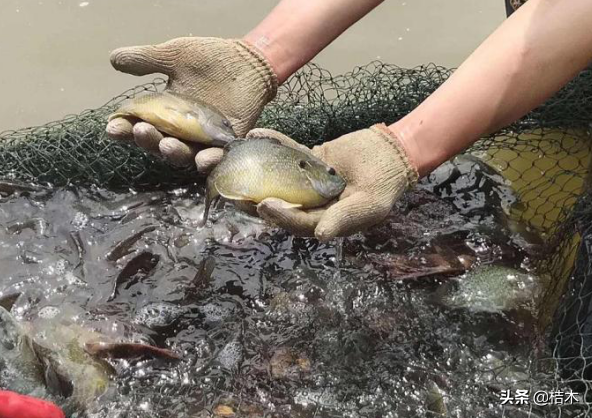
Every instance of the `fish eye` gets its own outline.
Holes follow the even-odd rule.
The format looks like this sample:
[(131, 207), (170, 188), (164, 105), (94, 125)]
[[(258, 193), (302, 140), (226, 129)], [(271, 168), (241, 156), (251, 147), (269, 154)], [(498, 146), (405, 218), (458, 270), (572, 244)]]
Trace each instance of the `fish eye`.
[(329, 175), (335, 175), (336, 173), (335, 169), (331, 167), (329, 167), (327, 171)]
[(306, 167), (306, 162), (304, 160), (300, 160), (299, 162), (299, 166), (301, 169), (305, 169)]

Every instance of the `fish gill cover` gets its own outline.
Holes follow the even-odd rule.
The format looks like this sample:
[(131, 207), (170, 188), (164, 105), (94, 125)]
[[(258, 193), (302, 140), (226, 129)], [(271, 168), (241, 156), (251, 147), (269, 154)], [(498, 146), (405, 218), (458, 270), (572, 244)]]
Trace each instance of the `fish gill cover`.
[[(592, 266), (592, 193), (588, 176), (592, 111), (592, 70), (585, 70), (550, 100), (510, 126), (483, 138), (465, 154), (440, 167), (398, 203), (386, 224), (344, 240), (341, 264), (335, 266), (335, 248), (277, 233), (260, 235), (263, 226), (231, 213), (215, 217), (211, 229), (195, 231), (194, 200), (203, 194), (193, 169), (176, 169), (132, 146), (108, 140), (104, 132), (107, 116), (123, 101), (149, 91), (162, 91), (166, 82), (161, 79), (128, 91), (101, 107), (44, 126), (0, 133), (0, 189), (2, 208), (3, 277), (0, 291), (24, 291), (16, 305), (25, 323), (44, 305), (72, 304), (75, 317), (114, 321), (133, 337), (185, 353), (181, 365), (162, 366), (152, 360), (120, 370), (115, 395), (89, 408), (88, 416), (234, 416), (362, 417), (467, 416), (586, 416), (590, 413), (592, 369)], [(315, 65), (306, 66), (279, 89), (278, 97), (265, 109), (257, 126), (275, 128), (309, 146), (379, 122), (392, 122), (406, 115), (449, 77), (453, 70), (430, 64), (410, 69), (375, 62), (336, 77)], [(489, 271), (487, 278), (508, 278), (508, 282), (479, 281), (467, 288), (460, 279), (425, 283), (420, 278), (462, 275), (463, 271), (501, 262), (503, 270)], [(512, 300), (491, 303), (502, 294), (513, 295), (536, 319), (522, 313), (492, 312)], [(532, 276), (545, 283), (534, 307), (522, 295), (532, 286)], [(0, 361), (0, 388), (13, 369)], [(531, 398), (538, 391), (556, 395), (544, 404)], [(236, 244), (234, 237), (255, 233), (260, 238)], [(578, 402), (562, 402), (570, 389), (579, 394)], [(40, 283), (52, 291), (40, 297), (34, 293)], [(495, 294), (485, 303), (472, 303), (488, 292)]]

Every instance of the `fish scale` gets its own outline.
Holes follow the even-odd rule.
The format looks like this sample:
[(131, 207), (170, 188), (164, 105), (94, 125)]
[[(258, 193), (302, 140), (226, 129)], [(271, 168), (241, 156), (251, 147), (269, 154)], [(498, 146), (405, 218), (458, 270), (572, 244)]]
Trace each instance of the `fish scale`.
[(221, 196), (227, 199), (248, 201), (259, 203), (267, 198), (279, 198), (296, 207), (311, 208), (322, 206), (339, 195), (345, 187), (345, 181), (323, 161), (306, 152), (283, 145), (276, 140), (267, 137), (243, 141), (236, 141), (225, 148), (225, 154), (223, 159), (208, 177), (204, 218), (203, 223), (207, 220), (210, 204), (215, 197)]
[(218, 109), (211, 105), (196, 99), (169, 92), (151, 93), (136, 98), (124, 104), (114, 114), (110, 115), (109, 120), (121, 117), (129, 117), (141, 119), (153, 125), (160, 131), (186, 141), (200, 143), (206, 145), (223, 146), (235, 139), (235, 135), (230, 122)]

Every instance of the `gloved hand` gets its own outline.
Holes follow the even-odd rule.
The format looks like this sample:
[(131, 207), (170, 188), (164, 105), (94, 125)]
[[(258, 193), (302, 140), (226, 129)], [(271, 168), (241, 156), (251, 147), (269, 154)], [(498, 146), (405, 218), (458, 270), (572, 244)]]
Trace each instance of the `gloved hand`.
[(367, 129), (354, 132), (318, 146), (310, 150), (277, 131), (265, 129), (256, 129), (250, 132), (248, 137), (271, 137), (277, 139), (286, 145), (306, 150), (322, 160), (335, 169), (347, 181), (347, 186), (337, 201), (326, 207), (307, 210), (287, 208), (285, 202), (275, 198), (264, 199), (257, 207), (257, 213), (264, 219), (297, 235), (304, 236), (315, 236), (320, 240), (325, 242), (339, 236), (346, 236), (365, 229), (384, 220), (404, 190), (418, 182), (418, 172), (400, 140), (383, 123)]
[[(140, 46), (116, 49), (111, 55), (111, 64), (118, 70), (135, 75), (145, 75), (155, 73), (163, 73), (169, 77), (167, 89), (197, 98), (218, 108), (230, 121), (237, 136), (244, 136), (254, 125), (265, 105), (275, 97), (277, 90), (277, 78), (271, 66), (262, 54), (253, 46), (241, 40), (228, 40), (216, 38), (185, 37), (171, 40), (162, 44), (151, 46)], [(187, 165), (192, 163), (197, 152), (202, 149), (198, 145), (186, 143), (170, 137), (165, 137), (151, 125), (145, 122), (135, 123), (124, 118), (118, 118), (108, 122), (107, 134), (113, 139), (134, 140), (137, 144), (153, 154), (160, 155), (176, 165)], [(219, 160), (222, 150), (212, 148), (204, 151), (196, 160), (198, 167), (208, 165), (211, 159)]]

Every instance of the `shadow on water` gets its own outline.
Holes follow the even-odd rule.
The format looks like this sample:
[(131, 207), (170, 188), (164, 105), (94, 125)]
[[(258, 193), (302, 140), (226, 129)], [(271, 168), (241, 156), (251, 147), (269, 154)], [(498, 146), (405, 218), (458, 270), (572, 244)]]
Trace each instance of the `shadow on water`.
[[(0, 295), (19, 293), (11, 312), (22, 323), (38, 324), (40, 313), (53, 308), (59, 318), (120, 340), (146, 343), (170, 349), (183, 357), (177, 362), (148, 359), (110, 361), (116, 373), (106, 394), (81, 408), (68, 410), (71, 416), (104, 417), (204, 417), (208, 416), (283, 417), (399, 417), (442, 416), (500, 416), (499, 392), (530, 378), (533, 344), (531, 305), (522, 299), (497, 311), (472, 309), (471, 305), (447, 306), (446, 295), (463, 289), (462, 272), (484, 265), (499, 265), (528, 272), (534, 243), (528, 243), (504, 223), (504, 205), (513, 204), (509, 189), (493, 177), (483, 175), (478, 187), (491, 193), (470, 193), (450, 174), (460, 168), (445, 167), (400, 201), (386, 223), (336, 244), (325, 245), (311, 239), (296, 238), (233, 210), (230, 204), (216, 210), (208, 227), (199, 229), (203, 191), (199, 186), (165, 192), (116, 192), (93, 189), (21, 190), (3, 197), (0, 209), (0, 261), (2, 268)], [(0, 380), (0, 387), (10, 387), (6, 380)]]

